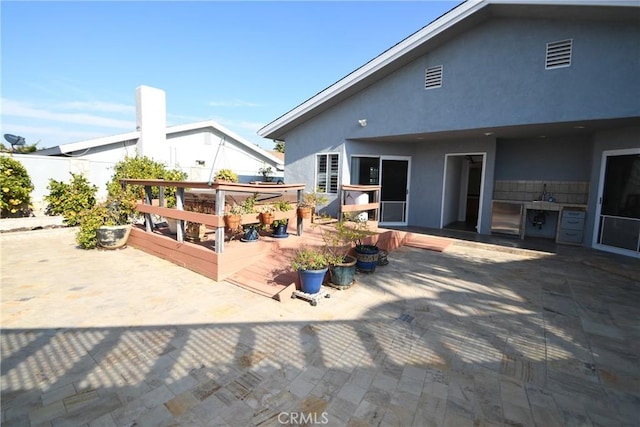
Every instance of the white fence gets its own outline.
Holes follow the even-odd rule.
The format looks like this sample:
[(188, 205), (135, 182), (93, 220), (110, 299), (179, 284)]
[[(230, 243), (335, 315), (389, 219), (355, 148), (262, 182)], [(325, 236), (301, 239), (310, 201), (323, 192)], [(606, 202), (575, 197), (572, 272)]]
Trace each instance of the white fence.
[[(115, 162), (109, 162), (83, 158), (43, 156), (28, 154), (17, 154), (1, 153), (0, 155), (11, 156), (22, 164), (26, 169), (35, 188), (31, 194), (32, 203), (34, 207), (34, 214), (38, 216), (43, 214), (46, 207), (44, 198), (49, 192), (48, 187), (50, 179), (65, 182), (70, 182), (71, 177), (70, 173), (83, 174), (90, 182), (98, 187), (97, 199), (104, 199), (107, 195), (106, 184), (110, 181), (114, 171)], [(211, 169), (204, 167), (175, 167), (187, 173), (189, 181), (208, 181), (211, 176)], [(247, 182), (253, 180), (259, 180), (259, 176), (243, 176), (241, 182)]]
[[(112, 177), (115, 163), (81, 159), (69, 157), (56, 157), (25, 154), (12, 154), (11, 156), (25, 167), (30, 177), (34, 187), (31, 197), (34, 208), (34, 214), (41, 215), (46, 207), (43, 197), (49, 193), (48, 187), (50, 179), (54, 179), (58, 181), (70, 182), (71, 177), (70, 173), (82, 174), (93, 184), (98, 187), (97, 198), (103, 198), (107, 196), (106, 184)], [(3, 156), (11, 154), (2, 153)]]

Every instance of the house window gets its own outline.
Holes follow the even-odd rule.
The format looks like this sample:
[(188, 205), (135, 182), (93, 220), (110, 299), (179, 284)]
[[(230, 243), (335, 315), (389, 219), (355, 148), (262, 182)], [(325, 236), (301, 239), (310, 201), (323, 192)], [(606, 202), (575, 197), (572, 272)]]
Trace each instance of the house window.
[(339, 159), (338, 154), (316, 154), (316, 188), (319, 192), (326, 193), (337, 193), (338, 188)]
[(443, 74), (443, 65), (436, 66), (430, 67), (425, 70), (425, 89), (439, 88), (442, 86)]
[(567, 40), (565, 40), (548, 43), (546, 49), (546, 60), (545, 69), (551, 69), (567, 67), (571, 66), (572, 44), (572, 38)]

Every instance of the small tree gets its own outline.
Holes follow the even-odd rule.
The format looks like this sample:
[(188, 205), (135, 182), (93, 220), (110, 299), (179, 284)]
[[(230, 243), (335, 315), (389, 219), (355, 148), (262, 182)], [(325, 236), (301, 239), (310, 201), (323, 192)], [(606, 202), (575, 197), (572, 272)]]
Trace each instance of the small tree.
[(46, 214), (51, 215), (62, 215), (66, 224), (70, 226), (76, 226), (79, 222), (79, 213), (84, 210), (93, 207), (96, 201), (97, 186), (90, 184), (86, 177), (80, 174), (70, 173), (72, 178), (70, 183), (66, 183), (50, 179), (48, 187), (50, 191), (44, 198), (47, 203)]
[(285, 153), (285, 142), (283, 141), (274, 140), (274, 151), (281, 153)]
[(0, 158), (0, 191), (1, 196), (0, 205), (0, 217), (20, 217), (29, 216), (32, 211), (30, 194), (33, 190), (34, 186), (26, 169), (20, 162), (9, 156), (3, 155)]

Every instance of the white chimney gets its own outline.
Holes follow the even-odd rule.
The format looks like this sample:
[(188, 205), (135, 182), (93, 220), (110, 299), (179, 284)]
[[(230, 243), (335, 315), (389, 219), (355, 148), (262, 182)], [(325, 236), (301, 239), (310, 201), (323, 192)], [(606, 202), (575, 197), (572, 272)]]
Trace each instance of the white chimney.
[(141, 133), (136, 147), (138, 155), (150, 157), (157, 161), (162, 162), (166, 164), (170, 164), (170, 152), (166, 140), (166, 96), (163, 90), (158, 89), (146, 86), (139, 86), (136, 90), (136, 129)]

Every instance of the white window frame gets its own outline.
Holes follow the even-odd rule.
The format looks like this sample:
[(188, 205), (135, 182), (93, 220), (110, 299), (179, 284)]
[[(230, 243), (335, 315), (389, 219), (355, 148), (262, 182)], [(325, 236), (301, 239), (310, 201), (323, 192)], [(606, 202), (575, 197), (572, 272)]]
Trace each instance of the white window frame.
[[(315, 162), (315, 173), (314, 182), (315, 186), (314, 190), (317, 190), (322, 193), (327, 194), (337, 194), (340, 186), (340, 153), (328, 152), (326, 153), (316, 153)], [(325, 157), (326, 159), (327, 171), (321, 173), (319, 170), (320, 157)], [(331, 156), (337, 156), (337, 164), (335, 170), (331, 170)], [(318, 190), (321, 188), (320, 183), (320, 178), (324, 175), (326, 186), (325, 191)], [(331, 176), (336, 175), (336, 182), (335, 191), (331, 191)]]

